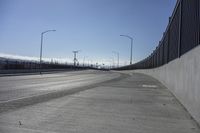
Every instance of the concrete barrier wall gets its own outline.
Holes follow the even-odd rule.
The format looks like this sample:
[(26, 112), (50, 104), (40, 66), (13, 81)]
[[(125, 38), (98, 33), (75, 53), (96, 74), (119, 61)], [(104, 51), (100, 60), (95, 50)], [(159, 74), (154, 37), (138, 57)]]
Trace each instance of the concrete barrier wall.
[(190, 51), (179, 58), (165, 65), (158, 68), (142, 70), (134, 70), (134, 72), (137, 72), (145, 74), (152, 76), (162, 82), (167, 88), (171, 90), (171, 91), (183, 105), (190, 113), (196, 121), (200, 124), (200, 46), (198, 46)]

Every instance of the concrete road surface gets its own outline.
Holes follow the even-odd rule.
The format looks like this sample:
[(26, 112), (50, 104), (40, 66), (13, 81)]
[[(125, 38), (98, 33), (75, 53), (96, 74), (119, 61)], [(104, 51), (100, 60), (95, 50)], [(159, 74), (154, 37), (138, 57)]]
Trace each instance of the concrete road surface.
[(8, 77), (0, 77), (0, 133), (82, 133), (200, 133), (199, 127), (197, 124), (183, 107), (169, 91), (169, 90), (156, 80), (148, 76), (140, 74), (130, 74), (130, 75), (113, 72), (107, 72), (88, 70), (90, 71), (85, 71), (61, 73), (42, 75), (18, 76)]

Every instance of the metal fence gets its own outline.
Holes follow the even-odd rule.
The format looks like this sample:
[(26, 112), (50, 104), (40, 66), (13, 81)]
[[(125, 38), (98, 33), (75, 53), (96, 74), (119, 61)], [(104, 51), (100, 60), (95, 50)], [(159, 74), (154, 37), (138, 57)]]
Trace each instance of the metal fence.
[(181, 56), (192, 49), (200, 44), (200, 0), (178, 0), (175, 8), (172, 15), (169, 19), (169, 23), (167, 27), (159, 44), (150, 56), (139, 62), (132, 65), (125, 66), (118, 68), (118, 70), (137, 69), (145, 69), (158, 67), (168, 63), (169, 62)]
[[(0, 73), (2, 69), (3, 70), (35, 70), (40, 69), (40, 62), (36, 61), (17, 60), (11, 59), (1, 59), (0, 62)], [(76, 69), (74, 68), (79, 69), (85, 69), (89, 67), (78, 66), (74, 66), (70, 64), (62, 64), (55, 62), (43, 62), (41, 66), (41, 69)]]

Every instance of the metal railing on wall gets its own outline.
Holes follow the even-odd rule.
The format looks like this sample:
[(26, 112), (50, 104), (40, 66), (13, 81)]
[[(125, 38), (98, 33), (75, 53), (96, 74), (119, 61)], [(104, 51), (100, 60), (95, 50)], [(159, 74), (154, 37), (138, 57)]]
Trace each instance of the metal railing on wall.
[(132, 65), (124, 66), (116, 69), (120, 70), (141, 69), (145, 69), (159, 67), (181, 56), (192, 49), (200, 44), (200, 1), (198, 0), (178, 0), (175, 8), (172, 15), (169, 19), (169, 23), (158, 46), (156, 48), (152, 53), (152, 54), (143, 60), (136, 63)]

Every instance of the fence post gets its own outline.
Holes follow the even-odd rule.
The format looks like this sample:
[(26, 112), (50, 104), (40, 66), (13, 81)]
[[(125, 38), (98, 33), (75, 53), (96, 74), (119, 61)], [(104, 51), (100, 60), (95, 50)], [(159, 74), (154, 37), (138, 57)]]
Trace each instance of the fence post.
[[(198, 18), (199, 22), (200, 22), (200, 5), (200, 1), (198, 1)], [(200, 46), (200, 23), (199, 24), (198, 27), (199, 25), (198, 29), (199, 27), (198, 35), (199, 39), (198, 37), (199, 44)]]
[[(169, 55), (170, 57), (169, 53), (170, 39), (170, 27), (167, 32), (167, 40), (168, 38), (167, 43), (168, 41), (167, 46), (167, 64), (169, 61)], [(171, 17), (169, 17), (169, 24), (171, 21)]]
[(179, 34), (178, 47), (178, 56), (180, 59), (181, 53), (181, 35), (182, 21), (182, 0), (179, 1), (179, 7), (180, 5), (179, 10), (180, 10), (179, 13)]

